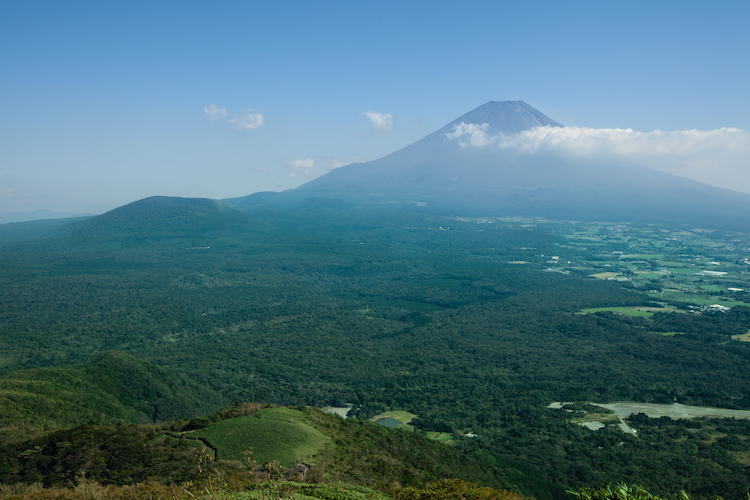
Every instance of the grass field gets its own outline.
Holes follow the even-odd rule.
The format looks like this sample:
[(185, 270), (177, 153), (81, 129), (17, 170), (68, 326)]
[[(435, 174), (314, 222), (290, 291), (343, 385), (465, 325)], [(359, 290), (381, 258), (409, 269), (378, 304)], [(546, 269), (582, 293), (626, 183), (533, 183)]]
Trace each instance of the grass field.
[(647, 317), (652, 317), (655, 312), (671, 312), (671, 309), (645, 308), (615, 307), (605, 307), (601, 308), (594, 308), (584, 309), (579, 312), (579, 314), (592, 314), (598, 312), (612, 312), (630, 316)]
[(660, 260), (664, 258), (665, 254), (661, 253), (656, 254), (624, 254), (620, 256), (620, 260)]
[(453, 444), (453, 435), (449, 433), (443, 433), (432, 431), (425, 433), (425, 437), (445, 444)]
[(589, 275), (598, 279), (608, 279), (622, 276), (621, 273), (617, 272), (602, 272), (600, 273)]
[(662, 296), (658, 293), (648, 294), (654, 297), (659, 297), (663, 299), (695, 304), (705, 306), (716, 304), (731, 308), (739, 305), (750, 306), (750, 305), (743, 302), (721, 299), (714, 297), (709, 297), (678, 292), (669, 291), (665, 291)]
[(278, 459), (285, 466), (289, 467), (300, 461), (312, 465), (316, 464), (315, 455), (329, 443), (330, 439), (309, 424), (303, 412), (289, 408), (264, 408), (250, 415), (230, 419), (215, 423), (206, 428), (186, 433), (186, 437), (200, 437), (206, 439), (217, 451), (217, 460), (243, 460), (245, 451), (249, 449), (253, 451), (252, 459), (260, 464)]

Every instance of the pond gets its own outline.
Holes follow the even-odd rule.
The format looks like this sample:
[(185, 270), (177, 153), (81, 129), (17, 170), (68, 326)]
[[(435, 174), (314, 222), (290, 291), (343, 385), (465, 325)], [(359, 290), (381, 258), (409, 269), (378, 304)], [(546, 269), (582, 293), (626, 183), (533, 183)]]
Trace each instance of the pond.
[(375, 421), (376, 424), (391, 428), (396, 428), (404, 424), (394, 419), (390, 418), (382, 418)]

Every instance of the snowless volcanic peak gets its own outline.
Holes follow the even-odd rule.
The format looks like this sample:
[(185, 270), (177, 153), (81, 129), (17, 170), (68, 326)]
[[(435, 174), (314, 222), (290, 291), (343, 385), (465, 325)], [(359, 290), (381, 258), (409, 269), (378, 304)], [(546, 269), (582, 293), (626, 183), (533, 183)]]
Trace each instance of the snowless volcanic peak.
[(481, 125), (485, 123), (489, 125), (487, 132), (495, 133), (513, 134), (540, 126), (553, 126), (558, 127), (563, 126), (522, 101), (491, 101), (463, 115), (444, 127), (439, 132), (451, 132), (454, 126), (461, 123)]

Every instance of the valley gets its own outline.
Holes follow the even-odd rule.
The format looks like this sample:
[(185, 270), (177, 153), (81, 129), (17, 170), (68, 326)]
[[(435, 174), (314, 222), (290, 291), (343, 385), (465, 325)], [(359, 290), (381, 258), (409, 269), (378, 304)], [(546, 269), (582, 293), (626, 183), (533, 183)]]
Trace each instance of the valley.
[[(661, 496), (684, 490), (693, 498), (744, 498), (750, 478), (750, 421), (715, 414), (693, 419), (648, 416), (642, 412), (617, 418), (638, 432), (623, 432), (598, 404), (663, 404), (750, 411), (750, 296), (748, 213), (750, 195), (719, 189), (629, 163), (599, 163), (578, 157), (475, 147), (453, 136), (469, 122), (496, 136), (559, 124), (521, 101), (487, 103), (419, 141), (379, 160), (340, 167), (294, 190), (222, 200), (157, 196), (139, 200), (94, 217), (0, 226), (0, 482), (66, 486), (83, 475), (107, 485), (180, 484), (217, 479), (208, 470), (245, 484), (264, 468), (267, 479), (300, 460), (318, 480), (340, 481), (412, 500), (438, 483), (466, 492), (465, 484), (439, 482), (453, 478), (545, 500), (568, 498), (566, 491), (615, 483), (638, 484)], [(346, 420), (312, 408), (349, 408)], [(548, 408), (555, 401), (572, 402), (568, 412)], [(591, 413), (599, 425), (580, 426)]]
[[(521, 219), (480, 221), (409, 212), (358, 211), (356, 215), (326, 208), (302, 213), (255, 214), (252, 224), (264, 231), (164, 232), (149, 237), (147, 221), (140, 221), (141, 237), (87, 237), (85, 246), (68, 237), (4, 243), (1, 275), (3, 376), (0, 380), (5, 442), (86, 421), (96, 408), (103, 423), (159, 421), (205, 415), (193, 398), (197, 387), (214, 410), (233, 401), (324, 407), (354, 404), (347, 420), (362, 422), (378, 415), (418, 415), (409, 422), (415, 437), (448, 438), (456, 449), (488, 466), (503, 484), (512, 484), (537, 498), (558, 498), (562, 487), (579, 487), (611, 480), (636, 481), (655, 491), (673, 491), (688, 476), (660, 474), (677, 457), (718, 477), (743, 477), (742, 450), (748, 445), (745, 427), (706, 422), (728, 430), (712, 440), (714, 450), (731, 441), (726, 460), (697, 453), (706, 441), (665, 439), (664, 429), (629, 438), (616, 428), (593, 431), (579, 426), (574, 416), (546, 409), (552, 401), (679, 403), (730, 408), (750, 408), (748, 380), (743, 376), (750, 364), (747, 344), (731, 339), (748, 331), (750, 323), (741, 293), (726, 290), (744, 287), (745, 246), (734, 233), (690, 233), (690, 251), (670, 240), (681, 228)], [(73, 396), (57, 389), (53, 396), (41, 381), (74, 376), (106, 392), (78, 394), (65, 421), (52, 400), (71, 405)], [(87, 376), (109, 372), (138, 383), (111, 394), (113, 383)], [(685, 302), (660, 291), (681, 286), (698, 300)], [(602, 280), (591, 276), (609, 269), (628, 280)], [(181, 386), (153, 384), (154, 378), (184, 378)], [(728, 274), (701, 277), (693, 273), (717, 267)], [(732, 310), (712, 313), (702, 306), (723, 303)], [(674, 420), (669, 434), (689, 424)], [(700, 481), (690, 488), (697, 496), (705, 488)], [(104, 399), (118, 411), (101, 412)], [(102, 351), (127, 353), (95, 358)], [(226, 458), (238, 460), (239, 447)]]

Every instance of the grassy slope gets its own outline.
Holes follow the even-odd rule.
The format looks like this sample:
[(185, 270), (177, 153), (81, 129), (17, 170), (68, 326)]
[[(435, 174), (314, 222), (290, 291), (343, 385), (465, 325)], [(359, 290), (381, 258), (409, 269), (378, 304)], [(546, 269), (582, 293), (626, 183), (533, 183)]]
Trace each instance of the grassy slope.
[(77, 371), (61, 369), (36, 369), (10, 373), (0, 379), (0, 434), (20, 438), (34, 434), (45, 429), (65, 428), (89, 421), (104, 421), (109, 422), (124, 421), (143, 424), (149, 420), (146, 415), (132, 408), (127, 407), (115, 397), (84, 378)]
[(252, 449), (252, 459), (261, 464), (278, 459), (283, 466), (290, 467), (300, 461), (311, 465), (317, 463), (316, 456), (332, 439), (313, 426), (313, 422), (304, 412), (288, 408), (266, 408), (250, 415), (229, 419), (213, 424), (206, 428), (188, 432), (186, 437), (201, 437), (208, 441), (217, 451), (217, 460), (243, 460), (245, 451)]
[(226, 474), (247, 474), (245, 467), (236, 463), (246, 448), (258, 450), (253, 458), (260, 464), (266, 460), (281, 460), (285, 470), (299, 460), (311, 465), (310, 475), (321, 479), (371, 487), (392, 484), (419, 487), (443, 478), (458, 478), (491, 487), (510, 488), (510, 483), (498, 472), (449, 447), (432, 442), (411, 432), (385, 428), (366, 421), (348, 420), (310, 408), (254, 407), (247, 416), (242, 411), (251, 405), (239, 405), (209, 416), (208, 421), (217, 420), (198, 432), (174, 433), (187, 426), (186, 421), (161, 424), (157, 427), (127, 425), (107, 426), (83, 426), (0, 447), (0, 482), (11, 483), (40, 481), (47, 485), (55, 485), (85, 473), (90, 479), (110, 484), (126, 484), (143, 480), (141, 471), (146, 467), (150, 474), (165, 481), (184, 480), (190, 469), (191, 441), (180, 437), (200, 436), (219, 452), (219, 467), (229, 466)]
[(199, 386), (183, 376), (123, 353), (107, 351), (79, 368), (50, 368), (26, 370), (9, 373), (0, 378), (0, 439), (21, 439), (35, 435), (45, 430), (62, 429), (92, 421), (108, 423), (145, 423), (206, 413), (225, 402), (216, 393)]
[(200, 430), (188, 432), (186, 436), (202, 437), (216, 449), (219, 459), (241, 460), (245, 449), (253, 449), (253, 459), (260, 463), (278, 459), (288, 468), (300, 460), (322, 471), (326, 478), (368, 486), (391, 483), (419, 486), (443, 478), (454, 477), (492, 487), (510, 488), (511, 484), (498, 472), (448, 446), (433, 442), (414, 433), (399, 429), (389, 429), (366, 421), (346, 419), (311, 408), (264, 408), (252, 414), (216, 422)]

